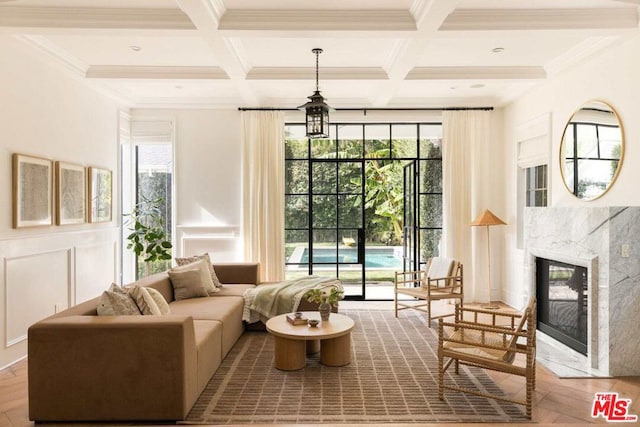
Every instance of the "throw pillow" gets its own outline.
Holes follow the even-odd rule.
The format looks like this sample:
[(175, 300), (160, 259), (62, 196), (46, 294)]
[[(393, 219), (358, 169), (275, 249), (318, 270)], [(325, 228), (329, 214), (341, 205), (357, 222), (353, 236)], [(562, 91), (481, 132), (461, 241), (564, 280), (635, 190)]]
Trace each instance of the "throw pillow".
[(196, 256), (181, 258), (176, 258), (176, 263), (180, 266), (189, 264), (200, 260), (204, 260), (207, 264), (210, 275), (215, 288), (211, 293), (218, 292), (219, 288), (223, 287), (223, 286), (216, 274), (211, 261), (209, 254), (205, 253), (206, 254)]
[(132, 297), (128, 293), (128, 292), (116, 284), (114, 282), (106, 292), (105, 290), (99, 299), (97, 310), (98, 315), (102, 316), (125, 315), (140, 315), (141, 313)]
[[(160, 293), (154, 289), (136, 285), (126, 289), (134, 300), (138, 308), (142, 313), (144, 315), (162, 315), (168, 313), (168, 305)], [(161, 309), (156, 299), (153, 295), (152, 292), (158, 293), (164, 302), (165, 307), (165, 312)]]
[(168, 272), (174, 291), (175, 300), (201, 297), (205, 297), (209, 295), (208, 290), (213, 288), (213, 284), (204, 260), (182, 266), (175, 267)]
[(163, 315), (170, 314), (170, 308), (168, 303), (163, 296), (159, 291), (155, 289), (150, 287), (144, 288), (147, 290), (153, 299), (156, 303), (160, 311), (160, 314)]

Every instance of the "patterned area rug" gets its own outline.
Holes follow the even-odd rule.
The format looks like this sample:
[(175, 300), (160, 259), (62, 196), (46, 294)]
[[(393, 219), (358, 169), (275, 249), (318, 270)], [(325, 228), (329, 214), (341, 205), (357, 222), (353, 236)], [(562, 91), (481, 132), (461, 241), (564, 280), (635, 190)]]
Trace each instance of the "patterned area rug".
[[(273, 368), (273, 337), (265, 332), (247, 332), (242, 336), (214, 375), (188, 416), (186, 423), (198, 424), (307, 423), (367, 423), (484, 422), (490, 423), (527, 421), (521, 406), (452, 391), (445, 391), (445, 401), (439, 401), (437, 394), (437, 334), (435, 329), (428, 329), (423, 315), (402, 310), (396, 320), (392, 311), (374, 310), (340, 310), (344, 314), (354, 318), (356, 326), (352, 332), (352, 363), (344, 367), (327, 367), (319, 364), (319, 354), (308, 357), (306, 367), (300, 371), (284, 372)], [(500, 393), (500, 389), (482, 369), (461, 367), (459, 375), (447, 372), (448, 380), (464, 387)]]

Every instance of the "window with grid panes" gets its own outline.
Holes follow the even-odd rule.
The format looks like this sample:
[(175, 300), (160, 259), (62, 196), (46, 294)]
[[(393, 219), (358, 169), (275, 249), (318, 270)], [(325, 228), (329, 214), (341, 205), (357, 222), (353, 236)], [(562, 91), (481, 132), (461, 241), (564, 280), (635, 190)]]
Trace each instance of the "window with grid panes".
[(532, 167), (525, 169), (526, 179), (526, 199), (525, 206), (530, 207), (547, 207), (547, 165), (540, 165), (538, 166)]

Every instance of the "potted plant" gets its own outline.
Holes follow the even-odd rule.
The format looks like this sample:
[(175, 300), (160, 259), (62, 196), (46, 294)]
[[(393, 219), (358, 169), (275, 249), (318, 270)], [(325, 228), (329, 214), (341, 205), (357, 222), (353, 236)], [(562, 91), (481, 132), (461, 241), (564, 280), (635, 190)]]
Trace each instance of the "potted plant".
[(150, 274), (152, 264), (161, 261), (167, 261), (171, 260), (171, 252), (172, 244), (165, 231), (164, 224), (164, 219), (161, 208), (164, 204), (161, 198), (153, 200), (142, 197), (140, 202), (136, 204), (131, 213), (124, 215), (129, 217), (127, 222), (130, 227), (131, 234), (127, 235), (128, 244), (126, 249), (132, 249), (138, 258), (142, 257), (145, 264), (145, 276)]
[(338, 307), (339, 300), (343, 299), (343, 292), (336, 287), (332, 287), (329, 289), (312, 289), (305, 294), (305, 299), (309, 302), (318, 304), (318, 310), (320, 313), (322, 321), (328, 321), (332, 307)]

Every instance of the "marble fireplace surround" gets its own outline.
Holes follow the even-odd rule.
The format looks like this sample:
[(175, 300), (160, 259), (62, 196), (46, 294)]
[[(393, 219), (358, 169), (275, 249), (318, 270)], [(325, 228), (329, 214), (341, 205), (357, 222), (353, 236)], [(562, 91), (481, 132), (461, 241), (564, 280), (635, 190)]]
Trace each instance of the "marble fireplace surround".
[[(586, 358), (540, 332), (539, 357), (581, 372), (597, 376), (617, 376), (640, 375), (640, 207), (601, 207), (549, 208), (524, 208), (524, 234), (525, 256), (524, 260), (525, 298), (536, 293), (535, 258), (540, 257), (586, 267), (588, 271), (589, 302), (588, 307), (588, 353)], [(623, 257), (622, 252), (628, 252), (628, 257)]]

